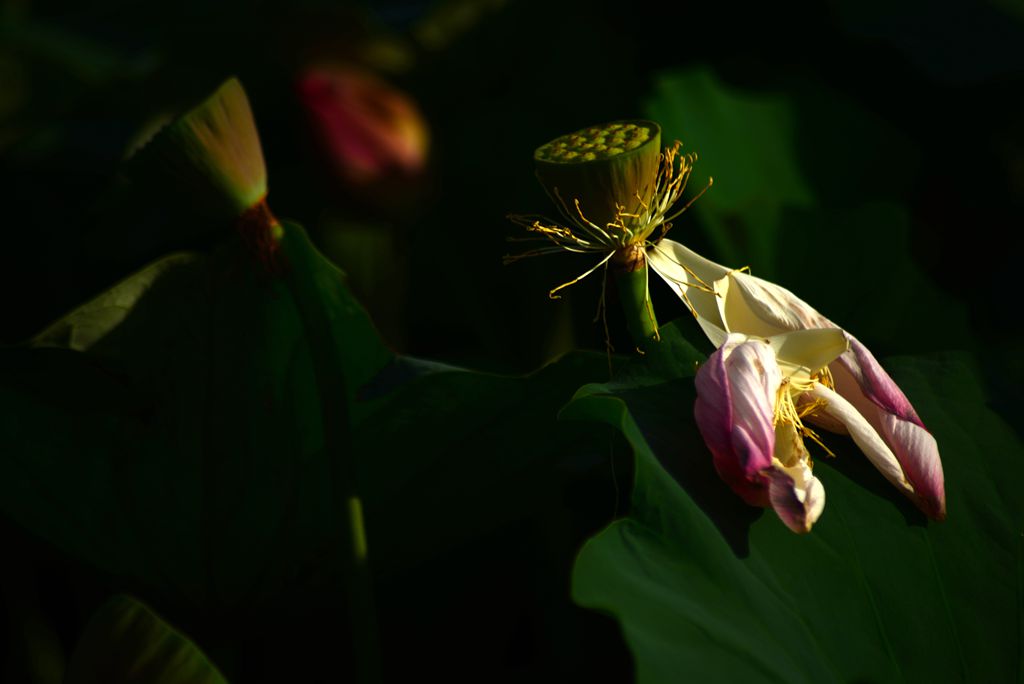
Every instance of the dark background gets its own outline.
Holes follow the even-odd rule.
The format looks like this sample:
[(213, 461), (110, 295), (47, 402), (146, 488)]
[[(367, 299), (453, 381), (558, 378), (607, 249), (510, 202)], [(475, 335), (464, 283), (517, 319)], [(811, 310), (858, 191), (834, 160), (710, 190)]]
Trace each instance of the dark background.
[[(601, 283), (592, 277), (555, 304), (545, 292), (589, 267), (585, 257), (558, 256), (502, 267), (511, 212), (551, 212), (532, 174), (531, 150), (557, 135), (597, 122), (662, 113), (674, 74), (706, 73), (728, 91), (785, 104), (794, 116), (787, 140), (765, 140), (763, 150), (784, 150), (814, 201), (781, 206), (769, 243), (758, 238), (757, 206), (731, 209), (710, 196), (729, 198), (730, 182), (771, 188), (774, 179), (742, 156), (763, 157), (757, 135), (724, 132), (692, 143), (715, 179), (706, 208), (684, 216), (671, 235), (713, 259), (744, 266), (790, 287), (861, 338), (880, 356), (965, 348), (979, 355), (993, 406), (1019, 430), (1022, 322), (1016, 297), (1021, 258), (1014, 248), (1024, 206), (1024, 6), (1015, 2), (820, 2), (772, 4), (673, 3), (671, 11), (635, 2), (175, 2), (6, 2), (0, 3), (0, 197), (3, 201), (0, 278), (3, 306), (0, 343), (19, 343), (80, 302), (167, 251), (210, 246), (217, 232), (184, 228), (176, 208), (130, 196), (116, 179), (125, 149), (148, 121), (187, 109), (234, 73), (249, 92), (265, 149), (274, 211), (304, 224), (329, 256), (342, 263), (391, 346), (404, 353), (500, 372), (526, 373), (572, 347), (603, 349), (602, 329), (591, 322)], [(359, 63), (416, 99), (431, 130), (430, 159), (422, 175), (364, 193), (345, 186), (325, 163), (298, 102), (294, 81), (305, 65), (322, 60)], [(87, 603), (103, 584), (35, 546), (37, 584), (53, 587), (44, 612), (71, 635), (79, 613), (62, 610), (60, 598)], [(528, 624), (501, 634), (495, 662), (540, 671), (553, 662)], [(596, 616), (591, 625), (605, 675), (629, 669), (613, 625)], [(754, 108), (707, 118), (758, 131)], [(684, 313), (671, 297), (655, 287), (656, 308), (664, 321)], [(463, 600), (504, 597), (501, 587), (468, 587)], [(668, 138), (694, 136), (683, 119), (662, 121)], [(627, 350), (614, 300), (609, 307), (613, 343)], [(31, 544), (14, 528), (5, 531), (13, 550)], [(520, 663), (507, 653), (530, 652)]]

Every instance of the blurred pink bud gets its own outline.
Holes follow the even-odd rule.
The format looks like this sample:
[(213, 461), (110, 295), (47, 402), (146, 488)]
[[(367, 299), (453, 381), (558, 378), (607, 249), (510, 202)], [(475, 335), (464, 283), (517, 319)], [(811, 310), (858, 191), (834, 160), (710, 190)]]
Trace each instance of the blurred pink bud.
[(353, 66), (319, 66), (308, 69), (300, 76), (297, 85), (300, 98), (307, 112), (315, 134), (337, 171), (345, 181), (356, 186), (364, 186), (393, 175), (414, 176), (424, 169), (428, 148), (428, 130), (425, 121), (411, 98), (367, 72)]

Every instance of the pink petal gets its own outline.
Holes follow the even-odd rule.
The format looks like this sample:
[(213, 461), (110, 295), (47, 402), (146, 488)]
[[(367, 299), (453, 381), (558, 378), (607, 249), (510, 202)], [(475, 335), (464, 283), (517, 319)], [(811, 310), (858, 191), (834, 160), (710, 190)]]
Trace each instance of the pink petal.
[(811, 398), (822, 401), (824, 414), (843, 424), (852, 439), (873, 464), (893, 485), (912, 498), (914, 493), (912, 485), (906, 477), (901, 464), (880, 433), (876, 426), (872, 425), (861, 409), (850, 402), (845, 396), (817, 383), (807, 395)]
[(866, 347), (848, 333), (851, 349), (831, 365), (836, 382), (836, 390), (860, 411), (892, 451), (914, 491), (914, 501), (932, 519), (943, 520), (946, 516), (943, 472), (937, 444), (925, 427), (907, 398)]
[(915, 502), (924, 513), (935, 520), (944, 520), (946, 516), (946, 506), (944, 490), (944, 476), (936, 440), (924, 427), (891, 414), (883, 414), (881, 418), (882, 436), (891, 447), (915, 490)]
[(850, 350), (836, 361), (841, 364), (849, 371), (856, 381), (862, 393), (882, 410), (918, 425), (924, 427), (908, 399), (867, 348), (853, 336), (847, 333), (850, 344)]
[(729, 486), (749, 504), (762, 506), (769, 505), (768, 493), (760, 473), (771, 466), (775, 435), (772, 421), (775, 396), (781, 377), (771, 347), (764, 341), (745, 341), (744, 336), (729, 336), (724, 345), (714, 352), (698, 372), (695, 381), (697, 392), (694, 413), (699, 429), (713, 455), (716, 469)]
[(824, 488), (818, 479), (812, 476), (803, 488), (799, 487), (792, 477), (781, 469), (773, 468), (764, 473), (769, 482), (769, 497), (772, 508), (787, 527), (798, 534), (808, 533), (824, 508), (825, 495)]
[[(852, 335), (846, 333), (851, 348), (830, 366), (837, 380), (837, 391), (860, 411), (895, 457), (906, 479), (914, 490), (913, 501), (928, 515), (937, 521), (945, 518), (944, 476), (937, 445), (905, 395), (866, 347)], [(785, 288), (738, 271), (729, 276), (743, 297), (742, 308), (749, 308), (761, 322), (787, 330), (815, 327), (838, 327)], [(841, 430), (827, 414), (815, 422), (829, 429)], [(840, 382), (841, 377), (849, 377), (854, 382)], [(726, 320), (730, 319), (728, 307), (735, 306), (727, 302)], [(895, 483), (898, 479), (891, 473), (886, 476)], [(883, 468), (876, 457), (876, 466)], [(749, 334), (756, 331), (741, 330)]]

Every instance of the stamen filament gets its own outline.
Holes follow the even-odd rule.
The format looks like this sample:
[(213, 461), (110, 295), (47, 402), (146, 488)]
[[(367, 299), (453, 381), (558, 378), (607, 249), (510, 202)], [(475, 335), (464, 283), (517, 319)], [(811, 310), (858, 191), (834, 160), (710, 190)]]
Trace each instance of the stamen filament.
[(692, 198), (677, 212), (665, 219), (667, 221), (673, 220), (686, 211), (691, 205), (711, 188), (713, 184), (713, 178), (710, 176), (708, 182), (702, 190)]
[(599, 263), (576, 278), (557, 287), (549, 291), (549, 297), (552, 299), (560, 299), (561, 297), (555, 294), (559, 291), (572, 285), (577, 283), (605, 264), (614, 256), (615, 252), (611, 252), (606, 256)]
[(816, 432), (806, 426), (802, 419), (813, 414), (825, 405), (824, 401), (818, 400), (802, 406), (798, 410), (793, 398), (793, 391), (803, 392), (810, 388), (803, 383), (799, 384), (792, 382), (790, 378), (785, 378), (782, 382), (777, 392), (773, 420), (773, 425), (777, 426), (781, 423), (793, 425), (802, 436), (810, 439), (820, 446), (829, 457), (835, 457), (834, 453), (824, 444)]

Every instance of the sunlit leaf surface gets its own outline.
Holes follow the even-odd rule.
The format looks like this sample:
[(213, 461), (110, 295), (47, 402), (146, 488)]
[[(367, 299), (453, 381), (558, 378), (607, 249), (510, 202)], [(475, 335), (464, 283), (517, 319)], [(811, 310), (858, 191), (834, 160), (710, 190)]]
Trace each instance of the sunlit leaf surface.
[[(1021, 558), (1024, 501), (1014, 486), (1024, 474), (1024, 448), (1004, 423), (986, 408), (972, 362), (963, 354), (894, 359), (887, 364), (937, 438), (945, 466), (949, 519), (939, 524), (929, 522), (892, 490), (848, 440), (828, 434), (838, 458), (817, 457), (815, 472), (827, 489), (826, 511), (808, 536), (792, 535), (774, 515), (746, 506), (719, 480), (692, 419), (693, 383), (685, 377), (661, 383), (625, 383), (585, 387), (563, 414), (565, 418), (594, 420), (617, 426), (631, 444), (637, 463), (631, 515), (612, 524), (584, 546), (574, 570), (573, 593), (578, 603), (615, 614), (637, 660), (638, 682), (711, 681), (1012, 681), (1020, 674)], [(676, 353), (681, 377), (692, 369), (693, 358)]]

